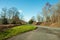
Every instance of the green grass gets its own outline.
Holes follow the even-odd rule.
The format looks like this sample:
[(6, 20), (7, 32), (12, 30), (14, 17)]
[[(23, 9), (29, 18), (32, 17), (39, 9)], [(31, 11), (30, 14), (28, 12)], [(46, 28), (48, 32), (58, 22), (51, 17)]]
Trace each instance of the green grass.
[(4, 32), (0, 32), (0, 40), (2, 40), (13, 36), (19, 34), (32, 30), (36, 29), (36, 27), (32, 25), (23, 25), (21, 26), (17, 26), (7, 30)]

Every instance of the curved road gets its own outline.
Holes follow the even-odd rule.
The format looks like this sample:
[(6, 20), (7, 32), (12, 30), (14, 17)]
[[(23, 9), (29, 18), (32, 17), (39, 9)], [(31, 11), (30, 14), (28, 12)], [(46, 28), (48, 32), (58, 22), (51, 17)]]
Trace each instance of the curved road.
[(13, 36), (12, 38), (6, 39), (9, 40), (60, 40), (60, 28), (53, 28), (47, 27), (37, 26), (39, 27), (35, 30), (28, 32), (15, 36)]

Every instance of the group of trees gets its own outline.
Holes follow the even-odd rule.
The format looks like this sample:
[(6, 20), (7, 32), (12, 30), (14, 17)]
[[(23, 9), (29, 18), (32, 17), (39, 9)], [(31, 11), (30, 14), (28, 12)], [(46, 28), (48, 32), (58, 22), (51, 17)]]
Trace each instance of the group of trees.
[(43, 16), (42, 14), (43, 17), (40, 16), (40, 14), (37, 14), (36, 18), (33, 20), (33, 19), (29, 21), (34, 21), (36, 19), (37, 22), (46, 22), (50, 21), (50, 18), (51, 14), (50, 16), (51, 9), (50, 11), (51, 5), (49, 3), (45, 3), (47, 4), (43, 7), (42, 12)]
[(0, 14), (0, 24), (19, 24), (21, 19), (20, 18), (20, 12), (16, 9), (18, 8), (13, 7), (8, 9), (6, 8), (2, 8), (2, 10)]
[(42, 22), (43, 20), (43, 18), (39, 15), (41, 14), (37, 14), (36, 18), (35, 16), (32, 16), (30, 20), (29, 19), (29, 24), (32, 24), (34, 22)]
[(52, 9), (51, 13), (52, 11), (52, 17), (51, 15), (52, 21), (53, 22), (55, 22), (60, 23), (60, 3), (55, 4), (53, 7), (52, 5), (51, 11)]
[[(60, 3), (57, 3), (53, 5), (49, 4), (51, 3), (46, 3), (42, 10), (42, 15), (43, 13), (42, 17), (43, 16), (42, 18), (39, 13), (37, 16), (37, 17), (34, 19), (29, 20), (32, 22), (35, 21), (35, 20), (37, 18), (38, 23), (39, 22), (48, 22), (49, 24), (49, 22), (53, 23), (57, 23), (55, 22), (60, 23)], [(32, 16), (32, 18), (33, 18), (33, 17)], [(41, 21), (41, 20), (42, 20), (43, 21)]]
[(46, 3), (46, 4), (42, 11), (43, 13), (43, 18), (45, 22), (58, 23), (60, 23), (60, 3), (55, 3), (57, 4), (52, 5), (48, 3)]

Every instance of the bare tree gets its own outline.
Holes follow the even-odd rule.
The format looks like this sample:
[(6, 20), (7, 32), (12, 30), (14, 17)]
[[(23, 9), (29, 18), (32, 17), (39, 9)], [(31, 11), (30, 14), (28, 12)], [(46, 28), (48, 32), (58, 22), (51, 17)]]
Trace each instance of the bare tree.
[(56, 3), (58, 4), (53, 5), (51, 9), (52, 11), (52, 20), (53, 22), (57, 22), (60, 23), (60, 3)]
[[(13, 24), (18, 23), (19, 23), (20, 19), (18, 18), (20, 17), (19, 14), (20, 14), (18, 10), (16, 9), (18, 8), (16, 8), (14, 7), (10, 8), (9, 12), (10, 10), (9, 15), (11, 12), (12, 16), (12, 23), (15, 23)], [(9, 17), (10, 19), (11, 14)]]
[(7, 9), (6, 8), (2, 8), (2, 13), (1, 11), (2, 17), (1, 15), (2, 19), (2, 24), (8, 24), (7, 13)]
[(50, 19), (50, 13), (51, 9), (50, 11), (51, 5), (49, 3), (45, 3), (47, 4), (43, 7), (42, 11), (43, 11), (44, 20), (47, 21)]
[(37, 21), (40, 22), (41, 21), (41, 17), (40, 14), (37, 14)]

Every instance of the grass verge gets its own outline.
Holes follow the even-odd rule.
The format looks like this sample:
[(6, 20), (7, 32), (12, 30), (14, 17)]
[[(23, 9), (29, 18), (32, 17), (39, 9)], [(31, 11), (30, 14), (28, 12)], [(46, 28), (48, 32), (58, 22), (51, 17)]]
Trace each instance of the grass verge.
[(36, 29), (36, 27), (32, 25), (24, 25), (20, 26), (17, 26), (9, 29), (3, 32), (0, 32), (0, 40), (4, 40), (5, 39), (13, 36), (19, 34), (32, 30)]

